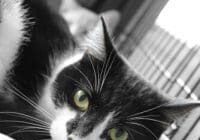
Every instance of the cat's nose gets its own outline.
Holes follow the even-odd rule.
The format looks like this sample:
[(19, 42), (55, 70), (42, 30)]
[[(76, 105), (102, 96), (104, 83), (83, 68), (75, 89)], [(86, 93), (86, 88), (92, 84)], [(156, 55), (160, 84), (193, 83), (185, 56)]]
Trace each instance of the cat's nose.
[(73, 138), (72, 137), (68, 137), (68, 140), (73, 140)]
[(73, 135), (69, 135), (67, 140), (75, 140), (75, 139)]

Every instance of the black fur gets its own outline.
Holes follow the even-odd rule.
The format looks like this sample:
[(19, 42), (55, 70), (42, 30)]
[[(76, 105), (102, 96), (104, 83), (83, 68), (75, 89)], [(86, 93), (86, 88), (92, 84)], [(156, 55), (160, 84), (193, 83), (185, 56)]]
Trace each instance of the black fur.
[[(67, 102), (73, 108), (78, 109), (74, 105), (72, 96), (74, 92), (78, 89), (82, 89), (86, 91), (90, 96), (90, 100), (91, 102), (90, 107), (85, 115), (81, 117), (79, 116), (68, 125), (68, 132), (71, 133), (77, 130), (82, 137), (83, 137), (89, 134), (94, 128), (97, 125), (104, 119), (109, 112), (120, 113), (115, 118), (113, 122), (108, 127), (102, 135), (102, 138), (110, 139), (107, 136), (107, 129), (114, 127), (121, 127), (130, 131), (134, 137), (129, 139), (151, 140), (155, 140), (155, 137), (159, 137), (166, 127), (166, 125), (158, 122), (141, 120), (136, 122), (141, 124), (151, 130), (154, 135), (146, 129), (141, 126), (133, 125), (128, 118), (130, 115), (162, 105), (166, 103), (166, 100), (160, 95), (149, 85), (141, 79), (128, 67), (117, 53), (111, 43), (107, 37), (106, 47), (107, 51), (106, 57), (103, 62), (90, 55), (86, 54), (84, 58), (79, 62), (71, 66), (64, 69), (60, 74), (55, 82), (54, 102), (59, 108)], [(96, 72), (100, 74), (102, 71), (105, 72), (109, 69), (104, 69), (105, 63), (111, 66), (107, 77), (102, 90), (95, 89), (95, 78), (93, 70), (93, 65)], [(151, 111), (147, 112), (141, 115), (156, 115), (151, 119), (156, 119), (160, 121), (170, 121), (166, 117), (161, 108)], [(87, 79), (80, 73), (80, 71), (86, 75), (89, 79), (93, 86), (92, 89), (89, 84)], [(144, 136), (137, 133), (138, 131), (144, 134)], [(81, 83), (81, 85), (77, 84), (76, 80)], [(102, 83), (102, 79), (100, 79), (100, 83)], [(84, 123), (83, 120), (87, 120)], [(105, 32), (105, 36), (107, 36)], [(119, 110), (116, 112), (114, 111)]]
[(21, 47), (21, 51), (20, 53), (14, 69), (12, 72), (12, 78), (17, 84), (16, 86), (21, 89), (23, 93), (31, 94), (35, 92), (37, 86), (43, 85), (45, 80), (43, 75), (49, 76), (50, 74), (49, 69), (51, 66), (49, 59), (55, 57), (60, 57), (56, 55), (58, 54), (62, 55), (62, 53), (69, 49), (73, 49), (74, 43), (72, 38), (69, 32), (68, 27), (64, 19), (60, 17), (57, 13), (50, 9), (43, 1), (37, 0), (25, 0), (24, 3), (25, 7), (28, 7), (28, 16), (32, 18), (33, 24), (29, 29), (30, 39), (25, 45)]
[[(38, 96), (41, 89), (44, 85), (46, 81), (46, 77), (50, 76), (52, 67), (51, 58), (58, 59), (62, 56), (63, 53), (69, 50), (73, 50), (75, 46), (75, 43), (69, 31), (66, 21), (55, 11), (48, 7), (46, 1), (40, 0), (24, 0), (23, 7), (28, 9), (26, 15), (28, 19), (29, 19), (31, 23), (29, 27), (27, 28), (28, 32), (26, 35), (29, 36), (29, 40), (24, 43), (20, 48), (17, 59), (14, 63), (13, 69), (9, 72), (4, 89), (4, 93), (7, 92), (20, 92), (24, 94), (28, 97), (35, 101), (36, 94)], [(33, 108), (20, 98), (16, 96), (15, 101), (11, 103), (9, 102), (5, 109), (6, 101), (1, 101), (1, 111), (5, 110), (8, 111), (16, 111), (29, 114), (35, 116)], [(6, 127), (2, 122), (0, 125), (0, 132), (8, 134), (17, 128), (12, 128), (9, 126), (15, 126), (20, 124), (6, 123)], [(13, 136), (18, 140), (38, 140), (38, 137), (35, 137), (36, 134), (31, 135), (30, 132), (27, 137), (26, 134), (18, 135)], [(3, 120), (7, 119), (8, 115), (1, 115), (1, 119)], [(19, 120), (19, 118), (15, 118), (11, 118)]]
[[(149, 85), (134, 73), (114, 48), (106, 29), (105, 23), (102, 18), (104, 33), (105, 51), (106, 53), (102, 61), (91, 54), (86, 52), (83, 58), (78, 62), (70, 66), (63, 69), (59, 74), (53, 84), (54, 89), (52, 98), (57, 108), (61, 107), (66, 103), (73, 109), (80, 113), (75, 117), (70, 123), (66, 124), (68, 133), (78, 132), (81, 137), (87, 136), (109, 113), (113, 112), (114, 118), (113, 120), (102, 134), (100, 138), (108, 139), (107, 130), (114, 127), (118, 127), (127, 130), (129, 133), (129, 140), (137, 139), (140, 140), (154, 140), (160, 137), (161, 134), (167, 126), (164, 122), (170, 123), (171, 121), (163, 111), (164, 106), (168, 101)], [(78, 47), (70, 34), (67, 23), (64, 20), (58, 13), (47, 6), (46, 2), (39, 0), (25, 0), (23, 4), (25, 8), (28, 7), (28, 16), (34, 24), (29, 26), (28, 33), (31, 39), (22, 46), (14, 67), (10, 72), (8, 78), (4, 92), (21, 92), (29, 98), (37, 102), (36, 95), (40, 97), (40, 93), (45, 84), (48, 80), (46, 77), (50, 77), (52, 73), (53, 61), (58, 60), (65, 54), (69, 52), (73, 52)], [(13, 111), (27, 114), (38, 117), (33, 108), (20, 98), (16, 96), (13, 102), (8, 104), (3, 101), (2, 100), (0, 109), (6, 111)], [(72, 95), (77, 89), (81, 89), (88, 93), (90, 101), (90, 105), (89, 108), (83, 116), (79, 115), (83, 112), (77, 109), (72, 100)], [(20, 133), (12, 136), (17, 140), (36, 140), (47, 137), (40, 136), (36, 133)], [(16, 123), (0, 123), (0, 132), (8, 134), (17, 129), (12, 127), (20, 124)], [(142, 119), (133, 120), (133, 115), (143, 111), (146, 111), (139, 116), (149, 116), (150, 120)], [(24, 120), (12, 115), (0, 115), (2, 120)], [(97, 83), (94, 71), (96, 71), (96, 76), (100, 78)], [(95, 83), (100, 86), (95, 89)]]

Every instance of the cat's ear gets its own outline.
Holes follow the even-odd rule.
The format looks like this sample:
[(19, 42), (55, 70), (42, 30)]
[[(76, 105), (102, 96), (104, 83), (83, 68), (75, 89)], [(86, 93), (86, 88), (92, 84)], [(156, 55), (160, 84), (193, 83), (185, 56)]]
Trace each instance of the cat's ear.
[(173, 120), (175, 120), (186, 115), (191, 112), (191, 111), (195, 109), (200, 108), (200, 101), (194, 101), (183, 99), (173, 99), (175, 100), (171, 100), (165, 105), (161, 108), (163, 113), (170, 119)]
[(115, 53), (115, 49), (114, 48), (108, 32), (105, 21), (103, 17), (101, 17), (101, 18), (93, 29), (89, 32), (87, 36), (83, 42), (83, 44), (86, 48), (87, 49), (87, 53), (95, 57), (100, 60), (102, 60), (106, 58), (111, 52), (114, 53)]
[(115, 30), (117, 27), (120, 21), (121, 17), (120, 11), (119, 13), (117, 10), (108, 10), (110, 11), (106, 11), (100, 14), (104, 17), (105, 21), (105, 22), (107, 26), (108, 31), (111, 35), (112, 37), (114, 34)]

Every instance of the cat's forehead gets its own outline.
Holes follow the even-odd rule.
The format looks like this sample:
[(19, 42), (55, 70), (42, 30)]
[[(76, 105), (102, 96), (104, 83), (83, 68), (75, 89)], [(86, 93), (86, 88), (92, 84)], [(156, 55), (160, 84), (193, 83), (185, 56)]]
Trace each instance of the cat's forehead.
[(57, 91), (61, 92), (65, 92), (66, 94), (70, 94), (79, 87), (92, 95), (93, 99), (108, 106), (114, 104), (118, 105), (116, 103), (122, 102), (121, 106), (124, 105), (128, 106), (130, 104), (124, 104), (132, 102), (135, 104), (140, 104), (144, 105), (150, 103), (160, 101), (160, 100), (156, 93), (143, 81), (138, 77), (136, 75), (126, 63), (122, 59), (118, 58), (115, 60), (118, 61), (114, 65), (112, 64), (106, 65), (104, 61), (96, 60), (88, 56), (83, 57), (73, 64), (69, 66), (63, 68), (58, 75), (55, 81)]

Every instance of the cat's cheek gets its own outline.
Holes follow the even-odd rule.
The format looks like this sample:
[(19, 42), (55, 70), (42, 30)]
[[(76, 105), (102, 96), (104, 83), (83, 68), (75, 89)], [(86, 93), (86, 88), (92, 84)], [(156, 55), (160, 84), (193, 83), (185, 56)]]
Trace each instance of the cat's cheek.
[(77, 115), (75, 111), (73, 111), (66, 107), (66, 108), (63, 109), (58, 111), (56, 117), (54, 121), (53, 119), (50, 129), (50, 134), (52, 138), (52, 140), (67, 140), (67, 125), (65, 125), (77, 116), (75, 115)]

